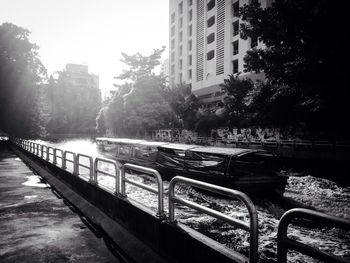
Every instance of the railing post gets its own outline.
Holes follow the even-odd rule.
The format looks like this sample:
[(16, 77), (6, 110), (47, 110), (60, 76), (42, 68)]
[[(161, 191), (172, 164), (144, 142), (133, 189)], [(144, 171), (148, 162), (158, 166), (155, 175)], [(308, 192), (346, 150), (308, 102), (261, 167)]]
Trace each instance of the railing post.
[(50, 149), (52, 149), (52, 147), (48, 146), (47, 148), (46, 161), (48, 161), (49, 163), (50, 159)]
[(41, 150), (39, 150), (41, 146), (41, 144), (37, 144), (36, 147), (37, 145), (37, 150), (36, 155), (38, 155), (39, 157), (40, 151)]
[[(163, 181), (158, 171), (157, 171), (153, 169), (136, 165), (127, 163), (122, 166), (121, 185), (121, 197), (125, 198), (127, 196), (126, 193), (126, 182), (127, 182), (136, 186), (147, 190), (154, 193), (155, 194), (157, 194), (158, 198), (158, 207), (156, 215), (159, 218), (163, 218), (165, 217), (164, 208), (164, 188)], [(153, 175), (156, 180), (157, 184), (157, 190), (147, 187), (143, 185), (130, 180), (126, 179), (126, 169), (128, 169), (139, 172), (144, 173), (149, 175)]]
[(67, 151), (64, 151), (62, 155), (62, 169), (66, 169), (67, 168), (66, 163), (66, 155)]
[(94, 162), (94, 166), (92, 167), (94, 167), (93, 171), (92, 182), (97, 185), (98, 185), (98, 180), (97, 178), (98, 174), (97, 176), (98, 168), (98, 163), (99, 159), (97, 158), (95, 158)]
[[(175, 202), (183, 204), (189, 207), (224, 220), (225, 221), (239, 228), (249, 231), (250, 235), (249, 262), (258, 262), (258, 217), (257, 213), (256, 208), (250, 198), (245, 194), (236, 190), (230, 189), (207, 183), (179, 176), (175, 176), (170, 182), (169, 189), (169, 219), (170, 223), (175, 223)], [(243, 222), (241, 220), (237, 220), (207, 208), (193, 203), (177, 197), (175, 197), (175, 184), (179, 182), (192, 186), (193, 186), (216, 193), (223, 195), (223, 194), (228, 196), (242, 201), (245, 205), (249, 213), (250, 221), (250, 225), (248, 226)]]
[(90, 164), (89, 178), (90, 176), (89, 182), (93, 184), (97, 184), (96, 183), (94, 180), (94, 169), (93, 164), (93, 160), (90, 156), (89, 160)]
[(53, 148), (53, 164), (56, 165), (57, 163), (57, 158), (56, 153), (57, 155), (56, 148)]
[(115, 195), (120, 195), (120, 184), (121, 170), (123, 166), (121, 168), (119, 164), (117, 168), (116, 166), (117, 171), (116, 172), (115, 189)]
[(79, 176), (79, 157), (78, 155), (74, 158), (73, 169), (73, 175), (78, 176)]
[(122, 165), (121, 172), (121, 193), (120, 193), (122, 198), (125, 198), (126, 196), (126, 190), (125, 175), (125, 167), (126, 166)]
[(44, 150), (45, 145), (41, 145), (41, 156), (40, 156), (43, 160), (44, 158), (44, 153), (43, 148)]
[(344, 258), (327, 253), (298, 241), (290, 239), (287, 235), (288, 227), (292, 220), (296, 218), (302, 218), (311, 220), (330, 226), (341, 228), (346, 230), (350, 230), (350, 220), (333, 216), (323, 213), (315, 211), (308, 209), (299, 208), (295, 208), (288, 211), (284, 213), (280, 220), (278, 227), (277, 240), (277, 258), (279, 263), (283, 263), (287, 262), (287, 252), (289, 248), (300, 253), (325, 262), (350, 262)]

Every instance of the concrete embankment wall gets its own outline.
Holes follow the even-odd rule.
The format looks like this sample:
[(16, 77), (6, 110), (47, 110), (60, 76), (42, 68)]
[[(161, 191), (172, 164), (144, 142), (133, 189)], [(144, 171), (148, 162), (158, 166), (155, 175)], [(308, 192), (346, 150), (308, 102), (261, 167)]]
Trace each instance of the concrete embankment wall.
[(15, 146), (11, 146), (11, 149), (42, 177), (59, 193), (75, 207), (105, 232), (118, 247), (129, 261), (135, 262), (238, 262), (243, 259), (237, 254), (231, 252), (226, 248), (209, 239), (205, 238), (200, 234), (180, 224), (170, 224), (164, 219), (157, 218), (154, 214), (144, 207), (126, 198), (122, 198), (104, 190), (42, 159), (37, 156)]

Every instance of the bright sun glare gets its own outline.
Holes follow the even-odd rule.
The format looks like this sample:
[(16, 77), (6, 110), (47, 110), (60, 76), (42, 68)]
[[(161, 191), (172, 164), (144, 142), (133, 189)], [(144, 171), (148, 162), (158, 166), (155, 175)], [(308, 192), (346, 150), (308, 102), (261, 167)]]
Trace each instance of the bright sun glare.
[[(42, 61), (50, 74), (64, 68), (67, 63), (74, 63), (85, 64), (89, 66), (89, 71), (100, 76), (100, 88), (103, 93), (111, 89), (114, 82), (113, 77), (121, 73), (125, 65), (120, 61), (122, 52), (129, 54), (139, 52), (146, 55), (151, 53), (153, 49), (168, 45), (168, 0), (152, 0), (148, 1), (136, 0), (121, 1), (113, 0), (98, 1), (94, 0), (62, 0), (58, 1), (36, 0), (0, 0), (0, 23), (9, 22), (28, 29), (31, 31), (30, 39), (40, 47), (39, 52)], [(167, 57), (167, 51), (164, 51), (163, 58)]]

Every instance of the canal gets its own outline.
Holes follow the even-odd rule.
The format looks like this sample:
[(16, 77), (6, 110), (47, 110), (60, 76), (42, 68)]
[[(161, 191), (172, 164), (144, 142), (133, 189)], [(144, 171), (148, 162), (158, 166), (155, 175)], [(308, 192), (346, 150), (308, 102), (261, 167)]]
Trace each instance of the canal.
[[(259, 226), (259, 254), (260, 262), (276, 262), (277, 241), (277, 229), (279, 220), (283, 213), (290, 208), (302, 206), (332, 215), (350, 219), (350, 185), (339, 185), (331, 180), (316, 177), (311, 174), (295, 173), (291, 169), (284, 172), (289, 176), (287, 187), (282, 199), (277, 200), (252, 198), (258, 210)], [(249, 246), (248, 233), (242, 230), (238, 230), (211, 217), (179, 205), (176, 210), (176, 219), (227, 246), (248, 256)], [(332, 254), (350, 258), (350, 232), (325, 226), (313, 225), (303, 222), (299, 222), (290, 226), (288, 234), (291, 238), (298, 240)], [(176, 187), (176, 194), (186, 199), (217, 210), (231, 216), (248, 221), (249, 217), (248, 212), (241, 202), (206, 194), (190, 187), (180, 185)], [(96, 157), (100, 155), (94, 142), (87, 139), (80, 139), (49, 143), (42, 141), (36, 141), (37, 143), (48, 144), (61, 149), (89, 155)], [(157, 207), (157, 197), (139, 188), (130, 185), (126, 187), (128, 197), (156, 211)], [(288, 251), (288, 258), (290, 262), (318, 262), (296, 252)], [(99, 185), (109, 191), (114, 191), (114, 182), (113, 178), (101, 175), (99, 179)], [(157, 185), (149, 177), (145, 176), (127, 175), (133, 179), (153, 186)], [(88, 171), (81, 170), (81, 176), (88, 180)], [(107, 171), (113, 169), (106, 164), (99, 168)], [(169, 187), (169, 182), (165, 182), (165, 189)], [(165, 208), (167, 211), (167, 199)]]

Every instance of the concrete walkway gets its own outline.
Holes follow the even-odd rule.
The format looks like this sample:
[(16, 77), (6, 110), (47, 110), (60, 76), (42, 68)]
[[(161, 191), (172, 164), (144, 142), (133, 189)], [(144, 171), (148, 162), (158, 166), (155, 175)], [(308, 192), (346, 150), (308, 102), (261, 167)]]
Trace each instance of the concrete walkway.
[(9, 262), (31, 262), (35, 263), (58, 262), (120, 262), (110, 251), (107, 247), (103, 239), (95, 235), (83, 222), (79, 215), (75, 213), (60, 199), (52, 192), (48, 185), (41, 182), (39, 177), (35, 175), (20, 159), (7, 149), (0, 148), (0, 262), (4, 263)]

